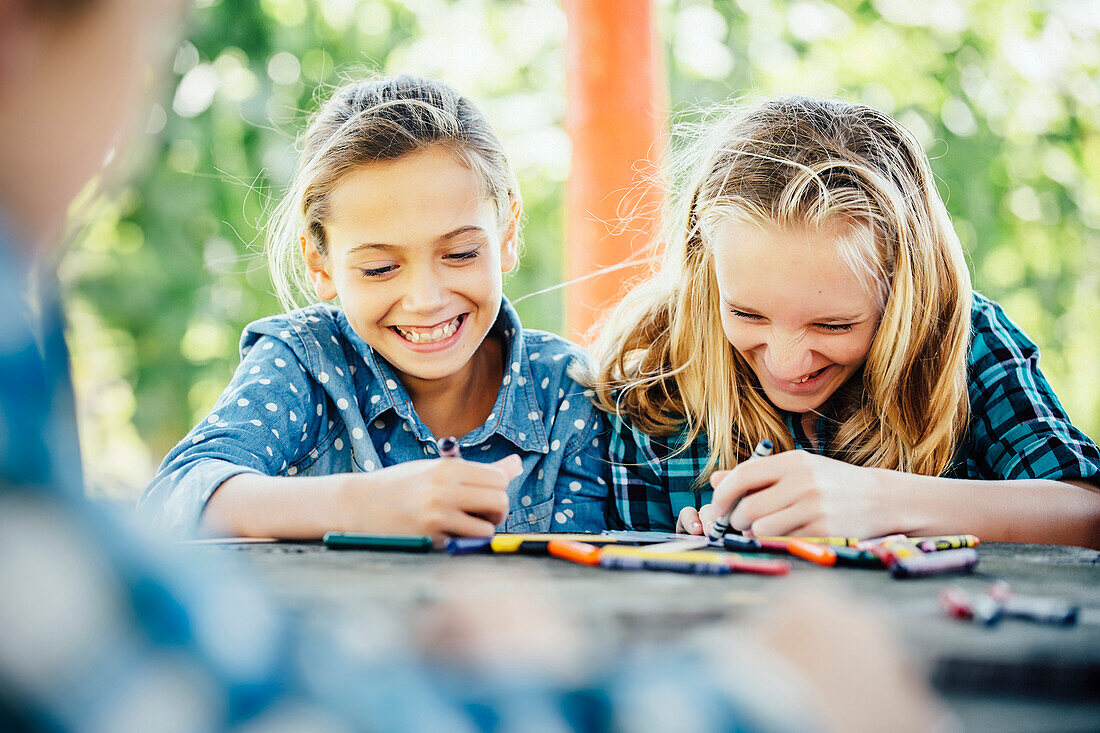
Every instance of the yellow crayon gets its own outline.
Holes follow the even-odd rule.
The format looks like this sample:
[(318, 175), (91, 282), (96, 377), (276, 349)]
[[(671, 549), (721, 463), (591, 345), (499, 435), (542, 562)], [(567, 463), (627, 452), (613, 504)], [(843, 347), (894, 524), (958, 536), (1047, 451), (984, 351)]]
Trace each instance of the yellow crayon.
[(979, 538), (973, 535), (967, 534), (965, 535), (956, 535), (912, 538), (912, 541), (923, 551), (927, 552), (974, 547), (978, 546), (980, 542)]
[(779, 536), (774, 536), (770, 537), (759, 537), (758, 540), (783, 541), (788, 541), (792, 539), (797, 539), (815, 544), (819, 544), (839, 546), (856, 547), (860, 542), (858, 538), (835, 537), (801, 537)]
[(497, 534), (492, 537), (490, 543), (490, 550), (494, 553), (514, 553), (527, 551), (539, 554), (544, 554), (548, 552), (546, 544), (552, 540), (558, 540), (577, 541), (598, 544), (610, 544), (618, 541), (601, 535), (577, 533), (517, 533), (515, 534)]

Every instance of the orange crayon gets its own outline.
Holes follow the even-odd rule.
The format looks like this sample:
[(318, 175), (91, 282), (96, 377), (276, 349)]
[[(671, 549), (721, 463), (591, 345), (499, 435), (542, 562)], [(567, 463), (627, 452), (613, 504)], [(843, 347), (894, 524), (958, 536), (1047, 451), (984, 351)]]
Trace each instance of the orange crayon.
[(600, 565), (600, 548), (594, 545), (579, 541), (563, 540), (550, 540), (547, 544), (549, 554), (555, 557), (586, 565), (593, 566)]
[(819, 544), (796, 538), (788, 538), (786, 551), (794, 555), (823, 566), (832, 566), (836, 564), (837, 558), (837, 553), (831, 546), (824, 544)]

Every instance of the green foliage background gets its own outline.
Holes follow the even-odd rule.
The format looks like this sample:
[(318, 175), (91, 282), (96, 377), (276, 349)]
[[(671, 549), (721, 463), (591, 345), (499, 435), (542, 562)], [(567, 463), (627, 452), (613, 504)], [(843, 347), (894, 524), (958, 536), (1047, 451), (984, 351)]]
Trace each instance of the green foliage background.
[[(325, 88), (367, 71), (414, 71), (442, 77), (478, 102), (502, 135), (520, 178), (528, 217), (524, 263), (505, 286), (513, 298), (562, 281), (563, 189), (569, 174), (569, 141), (561, 126), (566, 104), (563, 45), (567, 30), (561, 4), (547, 0), (412, 0), (202, 0), (193, 11), (170, 76), (128, 160), (129, 185), (89, 204), (94, 215), (62, 266), (71, 286), (72, 339), (89, 479), (95, 494), (124, 498), (139, 493), (161, 457), (212, 404), (237, 364), (236, 340), (245, 323), (278, 310), (262, 257), (263, 219), (292, 174), (295, 136)], [(673, 121), (691, 122), (708, 102), (769, 93), (810, 92), (866, 102), (899, 117), (923, 140), (969, 258), (976, 288), (1001, 302), (1043, 349), (1043, 368), (1077, 424), (1095, 437), (1100, 431), (1100, 5), (1083, 0), (1039, 2), (1021, 0), (723, 1), (665, 0), (655, 3)], [(558, 290), (520, 303), (521, 317), (531, 326), (560, 331), (562, 295)]]

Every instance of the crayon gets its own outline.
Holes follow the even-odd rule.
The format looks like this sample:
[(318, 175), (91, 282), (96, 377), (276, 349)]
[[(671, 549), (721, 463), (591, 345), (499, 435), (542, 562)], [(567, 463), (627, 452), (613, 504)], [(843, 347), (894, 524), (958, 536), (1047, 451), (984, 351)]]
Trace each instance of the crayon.
[(758, 538), (757, 541), (761, 548), (766, 551), (778, 551), (787, 552), (789, 540), (785, 538), (781, 539), (775, 538)]
[(605, 568), (639, 570), (662, 570), (698, 574), (729, 574), (732, 570), (724, 553), (708, 552), (654, 553), (643, 550), (610, 546), (602, 549), (600, 555), (600, 565)]
[(600, 567), (611, 569), (634, 570), (659, 570), (695, 574), (709, 574), (713, 575), (728, 574), (732, 572), (728, 565), (680, 560), (610, 556), (612, 557), (600, 557)]
[(433, 546), (432, 538), (428, 536), (382, 535), (358, 533), (334, 532), (326, 532), (322, 540), (325, 546), (331, 549), (354, 549), (388, 551), (429, 552)]
[(658, 559), (663, 560), (668, 559), (689, 560), (693, 562), (708, 562), (716, 564), (725, 564), (729, 556), (725, 551), (689, 551), (672, 553), (654, 552), (648, 547), (637, 547), (614, 545), (608, 545), (602, 549), (602, 555), (606, 556), (627, 557), (639, 557), (647, 559)]
[(601, 536), (622, 544), (650, 544), (670, 541), (679, 539), (685, 536), (682, 534), (671, 532), (629, 531), (615, 530), (605, 530), (600, 533)]
[[(862, 541), (857, 538), (837, 537), (796, 537), (801, 541), (825, 545), (834, 546), (857, 547)], [(783, 536), (772, 536), (770, 537), (760, 537), (761, 540), (787, 540), (792, 539), (795, 537)]]
[(966, 620), (973, 618), (974, 614), (973, 606), (969, 594), (959, 588), (951, 586), (945, 588), (939, 593), (938, 597), (942, 606), (948, 614), (955, 618)]
[(954, 550), (946, 550), (940, 552), (896, 557), (890, 565), (892, 575), (896, 578), (905, 578), (922, 577), (950, 572), (971, 572), (978, 561), (978, 553), (973, 547)]
[(830, 546), (836, 555), (836, 565), (871, 568), (880, 568), (884, 567), (882, 561), (869, 550), (864, 550), (854, 547)]
[(790, 570), (790, 563), (784, 560), (773, 559), (742, 558), (736, 555), (730, 555), (727, 560), (727, 564), (733, 572), (745, 572), (768, 575), (786, 575)]
[[(708, 535), (710, 542), (717, 545), (728, 530), (731, 516), (736, 507), (745, 494), (743, 494), (734, 500), (729, 509), (723, 516), (718, 518)], [(747, 460), (760, 457), (765, 457), (771, 454), (774, 448), (774, 445), (771, 440), (765, 438), (760, 440), (753, 452)]]
[(930, 552), (979, 546), (980, 542), (979, 538), (973, 535), (954, 535), (950, 536), (920, 537), (911, 539), (923, 552)]
[(667, 542), (645, 546), (645, 549), (650, 552), (663, 553), (675, 553), (701, 549), (710, 546), (711, 542), (708, 537), (700, 535), (682, 535), (679, 539)]
[(973, 619), (984, 625), (990, 627), (999, 623), (1004, 616), (1004, 603), (986, 593), (977, 597), (974, 602), (972, 610)]
[(444, 548), (447, 553), (452, 555), (482, 553), (486, 553), (490, 551), (491, 537), (463, 537), (461, 538), (449, 538), (445, 541)]
[(490, 549), (493, 553), (504, 554), (515, 553), (533, 555), (546, 555), (548, 551), (547, 543), (552, 540), (570, 540), (602, 545), (617, 543), (614, 539), (595, 534), (571, 533), (524, 533), (508, 534), (498, 533), (491, 538)]
[(548, 551), (551, 556), (590, 566), (596, 566), (600, 564), (601, 549), (594, 545), (578, 541), (562, 540), (550, 540), (548, 544)]
[(833, 548), (827, 545), (817, 544), (797, 538), (789, 538), (787, 542), (787, 551), (796, 556), (823, 566), (834, 566), (837, 561), (837, 554)]
[(888, 567), (892, 568), (897, 561), (904, 558), (912, 558), (923, 554), (921, 550), (904, 535), (899, 534), (889, 536), (875, 542), (869, 549)]
[(728, 550), (747, 552), (759, 552), (765, 549), (757, 539), (746, 537), (742, 535), (730, 534), (723, 535), (722, 545)]
[(1062, 601), (1056, 598), (1024, 596), (1013, 596), (1001, 605), (1006, 616), (1042, 623), (1057, 625), (1073, 625), (1078, 621), (1079, 607)]
[(1006, 616), (1055, 625), (1071, 625), (1076, 623), (1079, 611), (1078, 607), (1055, 598), (1035, 596), (1017, 596), (1005, 581), (999, 580), (991, 584), (986, 592), (987, 596), (997, 601)]

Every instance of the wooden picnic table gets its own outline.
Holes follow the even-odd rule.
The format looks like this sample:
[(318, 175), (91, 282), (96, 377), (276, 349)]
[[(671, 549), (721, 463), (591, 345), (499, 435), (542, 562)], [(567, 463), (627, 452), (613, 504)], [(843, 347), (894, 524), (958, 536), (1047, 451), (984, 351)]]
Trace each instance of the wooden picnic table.
[[(928, 670), (932, 683), (970, 731), (1100, 731), (1100, 552), (1076, 547), (1023, 544), (984, 544), (979, 547), (980, 561), (974, 574), (895, 580), (884, 569), (824, 568), (792, 558), (792, 573), (781, 578), (743, 574), (710, 576), (648, 571), (614, 571), (583, 566), (548, 557), (516, 555), (448, 555), (442, 552), (406, 553), (327, 549), (319, 543), (279, 543), (269, 544), (228, 544), (194, 548), (195, 552), (230, 552), (240, 555), (277, 597), (302, 613), (352, 615), (368, 609), (376, 618), (380, 608), (399, 620), (454, 591), (454, 580), (530, 577), (553, 592), (576, 619), (611, 648), (627, 648), (642, 641), (683, 641), (737, 619), (751, 608), (764, 608), (802, 578), (826, 579), (886, 613), (900, 633), (905, 650)], [(1010, 619), (990, 628), (950, 618), (939, 605), (938, 592), (950, 584), (979, 595), (996, 579), (1006, 580), (1017, 594), (1053, 596), (1082, 608), (1075, 626), (1050, 626)]]

